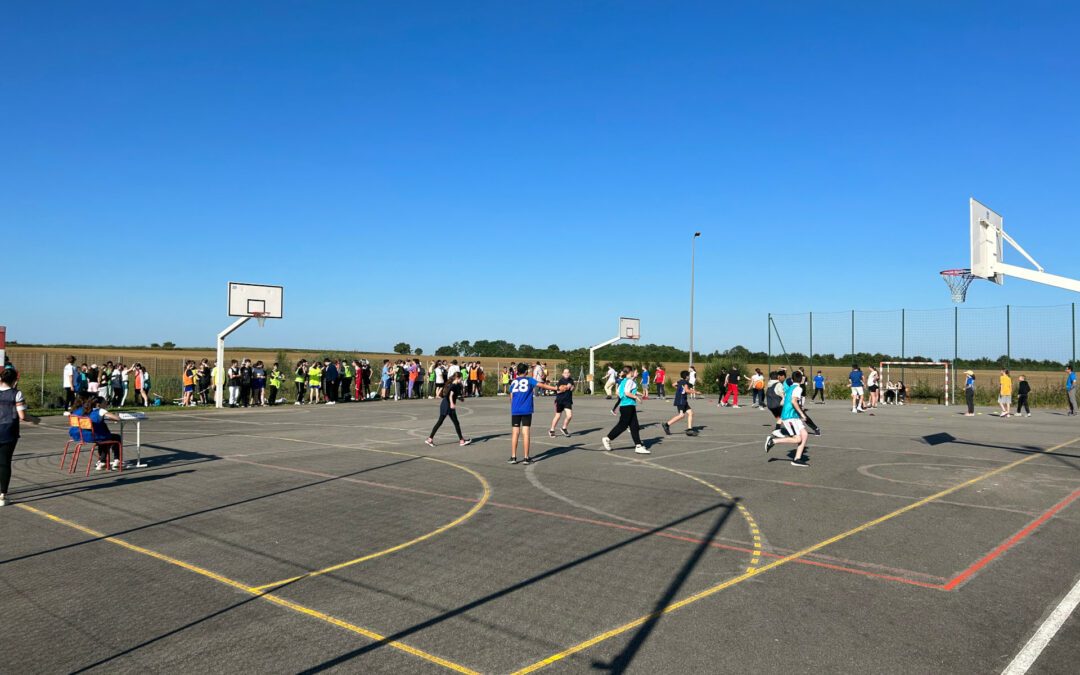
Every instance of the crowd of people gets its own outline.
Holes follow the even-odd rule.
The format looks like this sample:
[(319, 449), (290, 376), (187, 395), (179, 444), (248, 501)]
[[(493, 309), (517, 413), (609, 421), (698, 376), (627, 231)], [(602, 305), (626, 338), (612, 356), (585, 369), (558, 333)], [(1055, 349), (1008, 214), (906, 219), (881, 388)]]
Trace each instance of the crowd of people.
[(90, 394), (101, 397), (115, 406), (124, 406), (130, 394), (133, 403), (150, 406), (151, 379), (150, 375), (144, 366), (137, 362), (131, 365), (109, 361), (100, 366), (96, 363), (75, 365), (76, 360), (74, 356), (69, 356), (63, 369), (62, 384), (65, 395), (64, 408), (69, 411), (74, 404), (76, 396)]

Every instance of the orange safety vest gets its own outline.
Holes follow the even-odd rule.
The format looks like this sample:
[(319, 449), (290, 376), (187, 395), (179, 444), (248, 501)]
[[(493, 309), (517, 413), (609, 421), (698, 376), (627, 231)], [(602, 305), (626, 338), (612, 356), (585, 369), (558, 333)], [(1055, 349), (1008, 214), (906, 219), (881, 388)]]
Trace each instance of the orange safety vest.
[(183, 377), (183, 386), (194, 386), (194, 378), (191, 370), (185, 369)]

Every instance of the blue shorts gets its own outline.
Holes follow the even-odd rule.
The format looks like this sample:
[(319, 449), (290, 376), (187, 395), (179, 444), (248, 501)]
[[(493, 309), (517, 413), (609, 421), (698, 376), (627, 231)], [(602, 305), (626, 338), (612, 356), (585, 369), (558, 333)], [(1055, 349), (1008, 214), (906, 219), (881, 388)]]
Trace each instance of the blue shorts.
[(186, 393), (193, 392), (194, 390), (194, 386), (192, 385), (185, 385), (184, 388), (184, 392)]

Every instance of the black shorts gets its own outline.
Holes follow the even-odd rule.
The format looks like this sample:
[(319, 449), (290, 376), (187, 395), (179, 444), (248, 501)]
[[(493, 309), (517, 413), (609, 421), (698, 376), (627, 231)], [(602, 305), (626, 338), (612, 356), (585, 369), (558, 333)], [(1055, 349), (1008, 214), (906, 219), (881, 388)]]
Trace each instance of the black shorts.
[(554, 405), (555, 405), (555, 411), (557, 414), (561, 413), (565, 410), (572, 410), (573, 406), (572, 401), (568, 402), (562, 402), (556, 401)]
[(512, 415), (512, 427), (531, 427), (532, 418), (532, 414), (525, 415)]
[(868, 387), (868, 390), (872, 393), (873, 393), (877, 392), (879, 388), (878, 385), (872, 385)]
[(683, 403), (675, 405), (676, 410), (681, 413), (686, 413), (690, 411), (691, 407), (687, 403), (683, 402)]

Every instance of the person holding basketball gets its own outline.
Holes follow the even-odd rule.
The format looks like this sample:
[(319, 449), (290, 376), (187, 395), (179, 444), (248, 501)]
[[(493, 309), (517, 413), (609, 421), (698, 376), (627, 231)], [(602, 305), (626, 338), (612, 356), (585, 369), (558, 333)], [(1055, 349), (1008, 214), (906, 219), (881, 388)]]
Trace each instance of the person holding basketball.
[(563, 412), (567, 413), (565, 420), (560, 429), (565, 437), (569, 437), (568, 426), (573, 416), (573, 392), (575, 383), (571, 376), (570, 368), (564, 368), (561, 377), (556, 386), (557, 391), (555, 403), (555, 413), (549, 431), (549, 437), (555, 437), (555, 428)]

